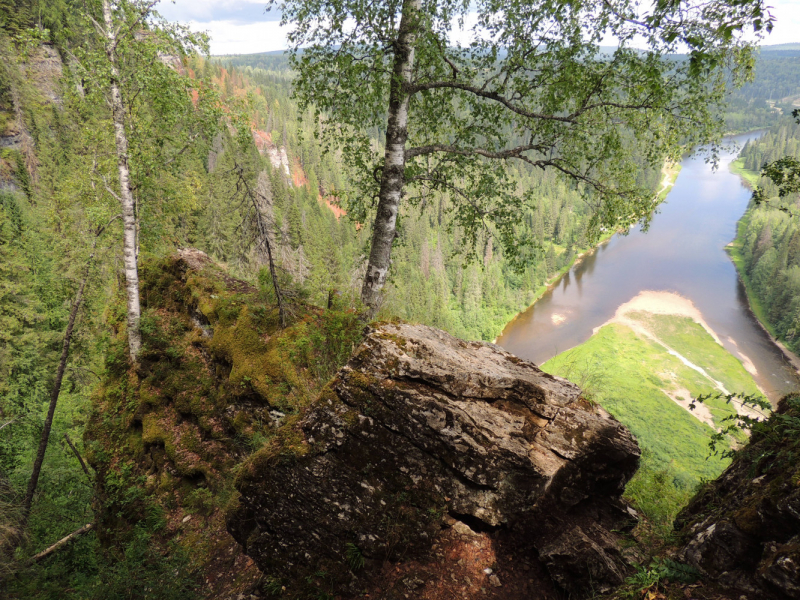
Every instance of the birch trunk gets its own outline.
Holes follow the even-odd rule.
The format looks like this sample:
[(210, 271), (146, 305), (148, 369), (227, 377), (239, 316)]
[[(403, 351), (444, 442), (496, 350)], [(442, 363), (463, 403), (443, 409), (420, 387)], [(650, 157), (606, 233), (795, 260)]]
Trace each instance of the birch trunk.
[(135, 364), (141, 347), (140, 318), (140, 303), (136, 241), (136, 227), (135, 204), (131, 186), (128, 162), (128, 141), (125, 128), (124, 115), (124, 106), (119, 86), (120, 80), (116, 54), (117, 39), (111, 13), (110, 0), (103, 0), (103, 11), (105, 30), (106, 55), (109, 61), (111, 77), (110, 85), (112, 113), (115, 135), (120, 193), (119, 197), (122, 207), (123, 232), (123, 249), (127, 302), (127, 328), (130, 359)]
[(374, 224), (371, 250), (361, 294), (362, 301), (368, 309), (368, 318), (372, 318), (380, 305), (382, 292), (389, 270), (392, 245), (396, 234), (396, 221), (404, 186), (405, 152), (408, 135), (408, 116), (410, 96), (407, 88), (412, 82), (416, 40), (418, 33), (421, 0), (404, 0), (395, 48), (393, 71), (390, 93), (386, 139), (385, 160), (381, 179), (377, 212)]

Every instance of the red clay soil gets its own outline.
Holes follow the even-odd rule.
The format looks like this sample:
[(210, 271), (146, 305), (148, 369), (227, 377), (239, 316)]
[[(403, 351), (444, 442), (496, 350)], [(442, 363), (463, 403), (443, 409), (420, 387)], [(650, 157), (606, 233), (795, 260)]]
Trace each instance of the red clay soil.
[(295, 187), (300, 187), (304, 186), (309, 182), (300, 163), (299, 159), (295, 158), (292, 162), (291, 169), (291, 174), (293, 183)]
[(385, 600), (398, 600), (408, 598), (419, 600), (493, 599), (498, 600), (557, 600), (563, 598), (555, 589), (546, 571), (528, 548), (523, 548), (504, 532), (474, 532), (458, 521), (452, 528), (440, 535), (428, 555), (416, 560), (403, 560), (401, 564), (387, 562), (360, 597)]
[(257, 129), (253, 127), (252, 132), (254, 142), (260, 154), (264, 154), (269, 144), (271, 144), (271, 134), (267, 132)]
[(338, 220), (343, 216), (347, 214), (345, 210), (338, 204), (338, 199), (333, 196), (325, 196), (319, 195), (319, 201), (326, 205), (333, 213)]

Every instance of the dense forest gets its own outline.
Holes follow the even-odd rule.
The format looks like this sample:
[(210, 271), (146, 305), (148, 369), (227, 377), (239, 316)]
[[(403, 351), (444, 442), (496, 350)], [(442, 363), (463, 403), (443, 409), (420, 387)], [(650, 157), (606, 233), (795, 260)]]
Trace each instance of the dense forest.
[[(103, 52), (92, 24), (70, 0), (6, 0), (0, 3), (0, 546), (14, 538), (46, 414), (68, 324), (77, 317), (42, 474), (31, 505), (26, 534), (13, 560), (27, 568), (6, 583), (8, 561), (0, 557), (0, 583), (12, 598), (43, 599), (190, 598), (203, 584), (187, 550), (174, 540), (167, 509), (145, 497), (145, 490), (174, 492), (114, 453), (121, 448), (143, 452), (142, 422), (134, 423), (132, 405), (151, 401), (131, 395), (119, 338), (125, 309), (117, 200), (114, 125), (105, 87), (110, 78), (94, 74)], [(347, 216), (347, 175), (337, 154), (321, 152), (310, 113), (301, 114), (291, 95), (292, 73), (284, 56), (264, 55), (211, 59), (194, 52), (166, 52), (154, 45), (150, 55), (126, 54), (122, 63), (131, 137), (131, 178), (138, 197), (136, 243), (146, 291), (157, 288), (159, 268), (176, 249), (191, 247), (206, 252), (227, 274), (249, 284), (264, 304), (276, 300), (263, 237), (268, 237), (280, 287), (299, 317), (280, 356), (298, 371), (281, 383), (280, 394), (311, 397), (342, 362), (359, 326), (348, 309), (311, 326), (302, 320), (321, 307), (353, 307), (362, 278), (371, 227)], [(550, 172), (512, 164), (510, 170), (521, 194), (531, 190), (538, 203), (519, 214), (519, 234), (537, 242), (524, 271), (514, 270), (489, 234), (474, 255), (463, 242), (464, 234), (452, 220), (453, 203), (447, 195), (416, 198), (401, 215), (386, 301), (380, 314), (433, 325), (465, 339), (492, 340), (515, 313), (529, 305), (552, 279), (597, 240), (589, 229), (593, 209), (584, 190)], [(766, 306), (776, 306), (781, 335), (792, 343), (800, 306), (800, 240), (789, 217), (761, 207), (751, 211), (747, 224), (749, 273)], [(794, 57), (760, 58), (768, 83), (742, 88), (728, 121), (731, 130), (770, 124), (784, 99), (799, 92), (783, 74), (800, 64)], [(141, 326), (147, 352), (156, 349), (178, 365), (197, 348), (169, 344), (187, 331), (166, 321), (164, 299), (144, 294)], [(101, 512), (125, 532), (119, 541), (85, 534), (50, 561), (38, 563), (34, 554), (89, 522)], [(231, 487), (214, 497), (199, 476), (176, 504), (190, 515), (219, 515)], [(797, 151), (797, 127), (783, 125), (744, 153), (765, 152), (752, 161), (769, 160), (767, 141), (774, 139), (774, 153)], [(245, 456), (264, 443), (267, 424), (242, 424), (231, 443), (235, 452)], [(638, 183), (658, 193), (665, 175), (659, 169), (641, 168)], [(236, 321), (242, 309), (219, 303), (220, 319)], [(327, 353), (338, 352), (323, 369), (307, 358)], [(252, 391), (250, 375), (242, 375), (233, 395)], [(111, 397), (123, 405), (118, 413), (96, 408)], [(90, 421), (107, 439), (84, 435)], [(172, 450), (160, 437), (154, 445), (163, 454)], [(382, 131), (369, 132), (378, 146)], [(91, 472), (82, 458), (104, 473)]]
[(795, 45), (763, 46), (755, 63), (756, 80), (731, 93), (726, 114), (726, 124), (730, 132), (742, 132), (772, 126), (782, 116), (791, 112), (793, 102), (800, 98), (800, 50)]
[[(754, 309), (775, 335), (795, 351), (800, 351), (800, 225), (797, 211), (790, 206), (786, 211), (785, 202), (777, 202), (777, 189), (772, 181), (757, 176), (763, 165), (785, 156), (800, 158), (800, 125), (788, 118), (773, 127), (761, 138), (747, 143), (740, 153), (741, 164), (764, 191), (766, 197), (772, 200), (749, 208), (739, 225), (737, 253)], [(797, 199), (788, 198), (789, 202), (796, 205)]]
[[(553, 174), (518, 165), (510, 165), (521, 195), (532, 189), (539, 205), (520, 218), (521, 235), (533, 235), (539, 248), (522, 274), (510, 268), (490, 236), (485, 238), (479, 261), (470, 261), (460, 241), (461, 232), (449, 226), (451, 206), (446, 196), (424, 198), (402, 215), (398, 245), (393, 258), (393, 273), (384, 313), (441, 327), (462, 338), (491, 340), (498, 335), (507, 321), (540, 294), (543, 285), (590, 246), (587, 229), (592, 211), (580, 191)], [(284, 265), (293, 277), (293, 284), (301, 286), (313, 302), (323, 304), (331, 287), (354, 294), (361, 281), (358, 273), (366, 251), (364, 234), (345, 218), (334, 220), (324, 204), (332, 204), (339, 215), (343, 212), (330, 192), (346, 189), (342, 171), (332, 154), (321, 155), (308, 119), (298, 119), (297, 108), (290, 95), (291, 74), (286, 56), (269, 54), (218, 59), (205, 67), (229, 96), (248, 91), (257, 129), (253, 133), (264, 155), (270, 157), (276, 223), (285, 233), (279, 242)], [(218, 241), (234, 237), (226, 231), (192, 243), (210, 252), (214, 257), (237, 266), (242, 261)], [(641, 183), (657, 190), (664, 176), (656, 170), (642, 168)], [(341, 257), (335, 265), (324, 259), (333, 247)], [(327, 218), (332, 223), (321, 227), (321, 218)], [(377, 145), (379, 132), (372, 133)]]
[[(74, 53), (92, 44), (92, 25), (71, 11), (67, 3), (32, 2), (6, 14), (0, 34), (0, 178), (0, 477), (0, 538), (10, 540), (33, 464), (68, 320), (82, 282), (87, 280), (42, 475), (32, 504), (22, 559), (90, 522), (99, 502), (77, 456), (91, 456), (94, 464), (102, 464), (104, 453), (83, 435), (92, 411), (92, 392), (116, 356), (113, 333), (105, 326), (125, 310), (119, 296), (121, 258), (113, 207), (114, 145), (111, 113), (101, 94), (93, 95)], [(257, 210), (269, 218), (280, 282), (293, 301), (325, 306), (334, 289), (350, 303), (357, 295), (368, 236), (367, 228), (346, 218), (333, 193), (347, 185), (335, 154), (321, 154), (309, 122), (290, 98), (291, 78), (284, 58), (251, 66), (176, 54), (154, 64), (157, 73), (187, 95), (177, 98), (177, 116), (171, 113), (178, 140), (164, 137), (162, 108), (142, 93), (131, 106), (132, 151), (143, 168), (132, 171), (140, 202), (138, 248), (144, 262), (188, 246), (204, 250), (233, 274), (258, 286), (270, 298), (268, 262), (258, 242)], [(458, 227), (448, 227), (450, 204), (447, 197), (425, 198), (403, 215), (388, 299), (382, 313), (436, 325), (465, 338), (492, 339), (514, 313), (528, 305), (548, 280), (590, 245), (585, 234), (591, 212), (581, 193), (552, 174), (520, 168), (514, 174), (522, 190), (534, 189), (540, 200), (536, 210), (522, 214), (521, 225), (539, 241), (540, 249), (523, 274), (512, 270), (488, 237), (477, 261), (470, 262), (460, 246)], [(166, 526), (165, 518), (154, 506), (112, 550), (93, 534), (82, 536), (55, 560), (29, 570), (12, 584), (14, 598), (99, 598), (148, 597), (148, 590), (159, 589), (158, 598), (182, 598), (198, 584), (188, 555), (159, 536)], [(104, 482), (106, 493), (128, 506), (142, 506), (140, 482), (124, 469)], [(146, 339), (158, 321), (155, 307), (148, 308), (146, 297), (142, 324)], [(656, 190), (664, 176), (659, 171), (642, 171), (642, 181)], [(251, 431), (242, 443), (246, 452), (261, 438)], [(192, 101), (206, 121), (187, 120)], [(187, 502), (202, 508), (204, 496), (192, 496)], [(229, 115), (224, 127), (212, 122), (221, 115)], [(156, 174), (148, 165), (168, 164)]]

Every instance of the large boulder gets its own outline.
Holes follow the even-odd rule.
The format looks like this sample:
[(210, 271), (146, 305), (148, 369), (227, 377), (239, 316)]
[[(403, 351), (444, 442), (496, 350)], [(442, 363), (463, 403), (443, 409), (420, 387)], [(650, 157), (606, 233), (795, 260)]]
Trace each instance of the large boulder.
[(228, 511), (228, 529), (274, 585), (285, 586), (288, 594), (308, 594), (307, 586), (316, 586), (345, 597), (373, 589), (381, 597), (438, 598), (475, 593), (500, 598), (554, 597), (556, 586), (576, 595), (609, 589), (622, 582), (627, 566), (619, 550), (615, 532), (632, 524), (631, 511), (619, 498), (637, 467), (640, 451), (632, 434), (600, 408), (585, 401), (578, 387), (488, 343), (464, 342), (434, 328), (407, 324), (385, 324), (368, 331), (364, 342), (294, 428), (286, 428), (242, 466), (236, 482), (239, 495)]
[(770, 419), (755, 430), (750, 443), (738, 453), (731, 465), (718, 479), (705, 486), (678, 516), (675, 524), (685, 539), (679, 558), (695, 567), (706, 577), (726, 587), (746, 593), (747, 597), (773, 600), (800, 599), (800, 459), (800, 396), (791, 396), (783, 399)]

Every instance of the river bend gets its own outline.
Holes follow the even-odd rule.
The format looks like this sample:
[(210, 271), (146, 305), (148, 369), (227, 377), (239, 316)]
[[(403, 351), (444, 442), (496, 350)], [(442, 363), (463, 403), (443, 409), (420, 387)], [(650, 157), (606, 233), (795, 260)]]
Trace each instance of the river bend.
[[(800, 387), (800, 378), (752, 315), (745, 293), (734, 266), (724, 249), (736, 234), (736, 224), (746, 210), (751, 193), (736, 175), (729, 172), (729, 163), (736, 158), (736, 150), (722, 153), (718, 170), (714, 171), (702, 156), (687, 157), (682, 162), (682, 169), (673, 188), (653, 219), (649, 230), (644, 234), (637, 226), (626, 236), (616, 236), (583, 258), (533, 305), (510, 322), (497, 340), (497, 344), (517, 355), (540, 364), (552, 357), (587, 340), (594, 329), (612, 318), (617, 308), (644, 290), (660, 290), (676, 292), (692, 301), (729, 351), (745, 363), (749, 360), (756, 369), (755, 379), (763, 391), (774, 401), (789, 390)], [(732, 136), (729, 140), (741, 145), (762, 132)]]

